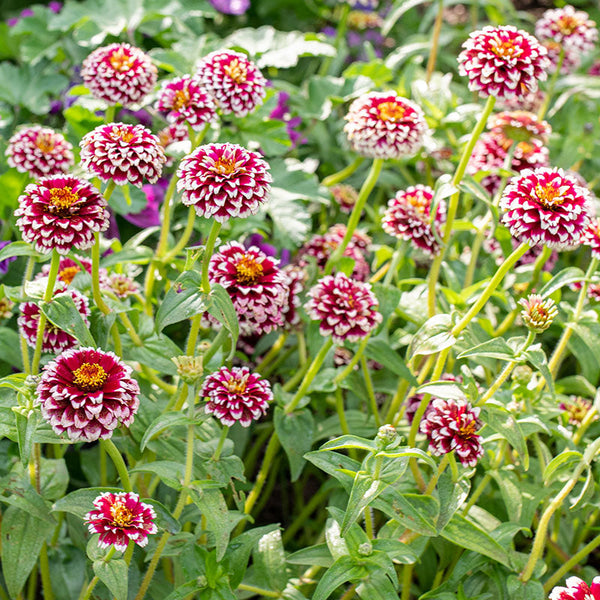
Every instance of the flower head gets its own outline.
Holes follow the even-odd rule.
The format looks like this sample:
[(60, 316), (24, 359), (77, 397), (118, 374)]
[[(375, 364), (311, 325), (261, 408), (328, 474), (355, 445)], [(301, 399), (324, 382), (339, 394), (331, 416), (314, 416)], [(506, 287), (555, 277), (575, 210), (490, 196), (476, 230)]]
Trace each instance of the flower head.
[[(569, 424), (576, 426), (580, 426), (589, 412), (593, 405), (591, 401), (578, 396), (571, 396), (568, 401), (564, 401), (560, 403), (559, 408), (563, 410)], [(598, 420), (598, 415), (594, 414), (593, 421)]]
[(600, 259), (600, 218), (594, 216), (590, 218), (589, 224), (582, 234), (582, 244), (586, 246), (590, 247), (592, 256), (595, 258)]
[[(389, 234), (397, 238), (410, 241), (430, 256), (434, 256), (439, 253), (440, 247), (438, 240), (441, 234), (441, 227), (445, 220), (446, 207), (444, 201), (440, 200), (435, 210), (435, 215), (432, 221), (432, 202), (434, 194), (430, 187), (418, 184), (410, 187), (404, 191), (399, 191), (390, 201), (382, 219), (382, 228)], [(437, 237), (434, 233), (434, 227)]]
[(158, 71), (148, 55), (141, 50), (126, 43), (115, 43), (95, 50), (83, 61), (81, 72), (85, 85), (89, 88), (93, 96), (112, 104), (120, 104), (124, 106), (140, 103), (156, 84)]
[(268, 256), (257, 248), (253, 246), (247, 249), (237, 242), (232, 242), (221, 247), (219, 252), (212, 256), (209, 266), (209, 282), (222, 285), (230, 295), (239, 320), (241, 334), (246, 335), (267, 333), (284, 324), (283, 313), (288, 301), (288, 278), (278, 267), (278, 260)]
[[(69, 286), (77, 274), (82, 271), (82, 267), (85, 272), (91, 274), (92, 270), (92, 261), (84, 256), (74, 255), (73, 258), (66, 256), (61, 256), (59, 263), (57, 278), (57, 282), (65, 286)], [(50, 270), (50, 264), (45, 264), (42, 266), (41, 273), (35, 278), (48, 277)], [(106, 269), (100, 269), (101, 278), (106, 275)]]
[(471, 406), (467, 401), (445, 400), (437, 398), (431, 402), (430, 407), (420, 424), (420, 431), (426, 435), (429, 441), (431, 452), (437, 456), (455, 451), (459, 459), (464, 466), (475, 466), (483, 453), (483, 448), (481, 444), (481, 437), (476, 432), (480, 427), (479, 416), (480, 408)]
[[(39, 322), (40, 318), (40, 309), (38, 305), (32, 302), (26, 302), (20, 305), (20, 315), (18, 319), (18, 324), (20, 333), (30, 347), (35, 348)], [(57, 354), (67, 349), (77, 345), (77, 340), (73, 337), (47, 320), (44, 330), (42, 345), (42, 352)], [(88, 299), (75, 289), (66, 290), (60, 288), (55, 291), (55, 296), (64, 293), (71, 296), (85, 324), (89, 326), (89, 322), (88, 318), (90, 314), (89, 304)]]
[(201, 130), (206, 124), (216, 120), (216, 104), (210, 95), (199, 85), (198, 81), (188, 75), (171, 80), (163, 82), (156, 105), (157, 110), (167, 112), (167, 121), (174, 123), (188, 123), (195, 130)]
[(163, 148), (157, 137), (142, 125), (133, 125), (121, 123), (112, 123), (105, 125), (101, 125), (83, 137), (80, 143), (81, 151), (81, 163), (84, 168), (104, 181), (113, 181), (120, 186), (129, 183), (141, 189), (144, 179), (151, 183), (155, 183), (160, 176), (166, 159)]
[(549, 600), (600, 600), (600, 576), (595, 576), (590, 587), (583, 580), (573, 575), (566, 580), (566, 587), (554, 587), (549, 596)]
[(330, 335), (335, 343), (341, 344), (346, 340), (353, 342), (357, 341), (369, 334), (382, 320), (382, 316), (378, 311), (378, 303), (377, 299), (371, 290), (370, 284), (352, 280), (342, 273), (338, 273), (334, 276), (327, 276), (318, 281), (308, 292), (309, 299), (305, 307), (307, 313), (312, 320), (321, 320), (320, 329), (321, 334), (325, 336)]
[(182, 204), (194, 207), (198, 215), (208, 218), (212, 217), (222, 223), (233, 217), (245, 217), (257, 213), (261, 205), (267, 200), (272, 180), (267, 162), (262, 159), (258, 153), (248, 150), (236, 144), (224, 143), (201, 146), (182, 160), (177, 173), (179, 180), (176, 188), (182, 192)]
[(93, 348), (68, 349), (53, 361), (46, 365), (37, 388), (37, 393), (43, 417), (49, 422), (55, 432), (59, 435), (66, 431), (69, 440), (90, 442), (111, 437), (114, 429), (121, 425), (130, 426), (139, 406), (139, 386), (136, 380), (131, 377), (132, 370), (113, 353)]
[(25, 241), (32, 243), (38, 252), (48, 253), (55, 249), (61, 254), (67, 254), (73, 247), (82, 250), (90, 249), (94, 242), (94, 233), (105, 231), (109, 225), (109, 217), (106, 200), (92, 184), (84, 180), (70, 176), (55, 176), (41, 179), (37, 182), (28, 185), (18, 200), (19, 206), (14, 214), (18, 217), (17, 224)]
[(146, 546), (149, 534), (157, 533), (157, 527), (153, 520), (157, 517), (151, 505), (141, 502), (138, 495), (132, 492), (123, 492), (115, 494), (110, 492), (104, 492), (94, 500), (93, 504), (95, 508), (85, 516), (85, 521), (91, 534), (99, 534), (99, 547), (106, 548), (112, 545), (118, 550), (124, 552), (127, 548), (130, 539), (141, 547)]
[(572, 50), (580, 54), (588, 53), (593, 49), (598, 39), (598, 30), (595, 23), (586, 12), (577, 10), (572, 5), (567, 5), (561, 8), (546, 10), (535, 26), (535, 36), (543, 42), (552, 41), (560, 45), (566, 51)]
[(74, 164), (73, 146), (61, 134), (49, 128), (36, 125), (19, 129), (9, 140), (6, 153), (8, 165), (15, 168), (20, 172), (26, 172), (32, 177), (38, 179), (42, 177), (56, 175), (67, 172)]
[(422, 144), (423, 136), (428, 129), (422, 109), (417, 104), (392, 92), (372, 92), (357, 98), (351, 105), (345, 118), (347, 122), (343, 128), (353, 149), (360, 155), (373, 158), (398, 158), (402, 156), (414, 154)]
[(133, 278), (123, 273), (113, 273), (106, 276), (101, 283), (101, 287), (111, 291), (119, 298), (123, 299), (140, 292), (140, 286)]
[(262, 103), (266, 95), (266, 80), (256, 65), (243, 54), (229, 50), (220, 50), (211, 53), (203, 58), (198, 66), (196, 77), (203, 88), (212, 95), (223, 114), (233, 114), (238, 117), (244, 117)]
[(481, 97), (494, 96), (501, 98), (510, 98), (524, 96), (537, 90), (538, 82), (546, 79), (549, 62), (546, 49), (533, 36), (512, 26), (495, 27), (489, 26), (471, 33), (469, 38), (463, 45), (464, 49), (458, 57), (459, 73), (469, 79), (468, 87), (472, 91), (477, 91)]
[(514, 142), (525, 142), (529, 141), (533, 138), (537, 138), (544, 143), (547, 143), (552, 130), (548, 122), (544, 120), (539, 120), (535, 114), (524, 110), (516, 110), (497, 113), (491, 116), (488, 121), (488, 127), (492, 132), (503, 135), (508, 140)]
[(200, 392), (200, 396), (208, 399), (205, 409), (208, 414), (212, 414), (226, 426), (231, 426), (238, 422), (243, 426), (248, 427), (255, 420), (266, 414), (268, 403), (273, 400), (270, 383), (258, 375), (253, 373), (246, 367), (234, 367), (230, 369), (221, 366), (221, 369), (207, 377)]
[(347, 214), (350, 214), (358, 198), (358, 193), (352, 186), (345, 184), (339, 184), (334, 186), (330, 190), (334, 198), (339, 205), (341, 211)]
[(560, 169), (541, 168), (534, 170), (524, 170), (519, 177), (514, 177), (504, 191), (500, 203), (500, 208), (505, 211), (503, 222), (509, 229), (512, 235), (534, 245), (541, 244), (561, 250), (575, 247), (581, 244), (581, 238), (589, 222), (588, 203), (592, 200), (588, 190), (579, 185), (575, 179), (567, 175)]
[(550, 327), (554, 318), (558, 315), (558, 310), (554, 302), (551, 298), (543, 298), (537, 294), (531, 294), (526, 298), (520, 299), (519, 304), (524, 308), (521, 312), (521, 317), (524, 323), (529, 330), (535, 333), (541, 333)]
[(298, 313), (298, 308), (302, 305), (299, 296), (303, 291), (308, 275), (303, 267), (296, 265), (288, 264), (282, 270), (288, 280), (288, 288), (289, 290), (288, 301), (283, 310), (283, 313), (286, 327), (294, 327), (300, 323), (300, 317)]
[(236, 15), (242, 15), (247, 11), (250, 6), (250, 0), (210, 0), (210, 2), (214, 8), (220, 12), (225, 14)]

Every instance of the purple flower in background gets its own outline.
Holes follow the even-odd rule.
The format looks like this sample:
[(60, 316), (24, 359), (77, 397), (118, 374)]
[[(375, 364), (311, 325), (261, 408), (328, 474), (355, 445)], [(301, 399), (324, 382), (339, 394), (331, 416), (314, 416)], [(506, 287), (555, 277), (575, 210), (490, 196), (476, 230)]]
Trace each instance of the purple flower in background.
[(31, 17), (29, 16), (34, 16), (34, 11), (30, 8), (25, 8), (25, 9), (21, 11), (20, 16), (22, 18)]
[(140, 124), (144, 125), (146, 128), (151, 129), (152, 127), (152, 116), (144, 109), (142, 109), (135, 111), (127, 109), (122, 109), (119, 113), (116, 120), (119, 121), (125, 121), (127, 117), (131, 117)]
[(51, 1), (47, 6), (52, 12), (56, 14), (60, 12), (62, 9), (63, 5), (61, 2), (55, 1)]
[[(260, 249), (265, 254), (270, 257), (277, 257), (279, 250), (274, 246), (266, 242), (264, 236), (259, 233), (253, 233), (244, 242), (245, 248), (256, 247)], [(281, 250), (279, 266), (282, 267), (290, 263), (291, 254), (289, 250), (285, 248)]]
[(307, 140), (302, 135), (296, 128), (300, 127), (302, 120), (300, 116), (291, 117), (291, 113), (290, 108), (287, 103), (290, 97), (288, 93), (284, 91), (280, 91), (278, 94), (278, 105), (273, 109), (269, 115), (271, 119), (280, 120), (286, 123), (286, 128), (288, 136), (292, 143), (292, 147), (295, 147), (300, 144), (306, 143)]
[(242, 15), (249, 9), (250, 5), (250, 0), (210, 0), (210, 2), (215, 9), (222, 13), (232, 15)]
[(160, 225), (160, 221), (159, 208), (164, 198), (167, 185), (166, 179), (162, 179), (156, 184), (152, 185), (148, 184), (141, 187), (145, 194), (147, 199), (146, 207), (141, 211), (134, 214), (130, 213), (123, 216), (126, 220), (140, 228), (145, 228)]
[[(15, 261), (17, 257), (11, 257), (4, 260), (0, 261), (0, 275), (3, 275), (7, 273), (9, 268), (9, 264), (14, 261)], [(0, 241), (0, 250), (13, 242), (10, 241)]]

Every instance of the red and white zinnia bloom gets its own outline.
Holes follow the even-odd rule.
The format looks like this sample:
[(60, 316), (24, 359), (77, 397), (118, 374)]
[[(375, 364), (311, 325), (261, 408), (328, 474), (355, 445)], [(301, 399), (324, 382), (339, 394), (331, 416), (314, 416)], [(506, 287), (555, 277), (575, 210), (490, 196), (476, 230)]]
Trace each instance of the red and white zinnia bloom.
[(145, 180), (152, 184), (156, 182), (160, 176), (166, 160), (164, 149), (158, 138), (142, 125), (134, 125), (122, 123), (111, 123), (106, 125), (101, 125), (83, 137), (80, 143), (81, 151), (81, 163), (83, 168), (104, 181), (113, 181), (118, 185), (124, 185), (128, 183), (140, 188)]
[(216, 105), (212, 97), (200, 85), (197, 80), (188, 75), (164, 82), (158, 96), (156, 107), (158, 111), (167, 112), (167, 120), (172, 123), (187, 123), (195, 130), (201, 130), (208, 123), (216, 120)]
[(588, 226), (585, 230), (582, 237), (582, 244), (589, 247), (593, 258), (600, 259), (600, 218), (594, 216), (590, 218), (590, 222)]
[(109, 216), (106, 200), (92, 184), (85, 180), (70, 176), (55, 176), (42, 179), (27, 186), (18, 200), (19, 206), (14, 214), (18, 217), (17, 224), (25, 241), (32, 243), (37, 252), (48, 254), (55, 248), (59, 254), (66, 254), (73, 248), (86, 251), (95, 243), (94, 232), (104, 232), (109, 227)]
[(472, 91), (477, 91), (481, 97), (515, 98), (524, 96), (538, 89), (538, 82), (546, 79), (550, 63), (547, 57), (547, 51), (535, 37), (513, 26), (489, 27), (473, 32), (463, 45), (464, 49), (458, 57), (460, 75), (469, 77), (468, 87)]
[(200, 396), (208, 399), (205, 409), (207, 414), (212, 414), (226, 426), (231, 426), (238, 422), (244, 427), (248, 426), (267, 412), (268, 405), (273, 399), (270, 383), (245, 367), (234, 367), (230, 369), (224, 366), (220, 370), (207, 377), (200, 392)]
[(38, 400), (41, 406), (42, 415), (50, 424), (55, 432), (59, 435), (65, 431), (70, 440), (87, 442), (110, 438), (118, 425), (130, 426), (139, 407), (139, 386), (136, 380), (131, 377), (132, 369), (123, 363), (114, 353), (88, 347), (67, 350), (45, 366), (37, 390)]
[(430, 404), (420, 425), (420, 431), (426, 435), (429, 441), (431, 453), (438, 456), (454, 451), (463, 465), (472, 467), (476, 465), (478, 460), (483, 455), (483, 448), (481, 444), (481, 437), (476, 433), (481, 425), (478, 418), (480, 411), (480, 407), (473, 407), (465, 400), (447, 400), (436, 398)]
[(566, 579), (566, 587), (555, 587), (551, 592), (549, 596), (549, 600), (600, 600), (600, 576), (595, 576), (590, 587), (580, 577), (573, 576)]
[(305, 307), (307, 313), (312, 320), (320, 320), (320, 333), (325, 336), (331, 335), (334, 342), (341, 345), (346, 339), (350, 342), (355, 342), (363, 338), (376, 328), (382, 320), (382, 316), (378, 311), (378, 303), (377, 299), (371, 290), (370, 284), (353, 280), (340, 272), (333, 276), (327, 276), (318, 281), (308, 292), (309, 299)]
[(178, 178), (177, 188), (182, 194), (181, 202), (187, 206), (193, 206), (198, 215), (207, 218), (213, 218), (222, 224), (233, 217), (245, 217), (257, 213), (261, 205), (267, 200), (272, 180), (268, 163), (257, 153), (246, 149), (236, 144), (227, 143), (215, 144), (202, 145), (182, 160), (177, 173)]
[(428, 129), (422, 109), (415, 103), (392, 92), (372, 92), (357, 98), (350, 106), (345, 118), (347, 122), (343, 128), (353, 149), (359, 154), (366, 157), (384, 159), (392, 159), (415, 154), (422, 144), (424, 135)]
[(36, 125), (19, 129), (9, 140), (7, 148), (5, 152), (9, 166), (15, 168), (20, 172), (26, 172), (32, 177), (38, 179), (43, 177), (66, 173), (74, 164), (73, 146), (65, 139), (63, 135), (49, 128)]
[(503, 222), (509, 229), (513, 236), (532, 245), (542, 244), (560, 250), (570, 249), (579, 246), (582, 242), (582, 236), (590, 221), (589, 206), (592, 194), (572, 177), (567, 175), (560, 169), (539, 168), (541, 169), (523, 171), (520, 176), (512, 178), (505, 190), (500, 201), (500, 208), (504, 211)]
[(151, 505), (141, 502), (138, 495), (132, 492), (122, 492), (118, 493), (104, 492), (93, 501), (94, 509), (85, 515), (85, 521), (91, 534), (99, 534), (99, 547), (106, 548), (112, 545), (117, 551), (125, 552), (130, 540), (142, 547), (146, 546), (148, 542), (148, 535), (157, 533), (157, 527), (154, 521), (156, 514)]
[(598, 30), (594, 21), (590, 19), (587, 12), (576, 10), (571, 4), (560, 8), (546, 10), (535, 26), (535, 36), (544, 43), (551, 40), (563, 48), (565, 52), (574, 51), (578, 54), (584, 54), (593, 50), (598, 38)]
[(218, 50), (204, 57), (198, 66), (196, 78), (204, 89), (213, 97), (223, 114), (233, 114), (238, 117), (243, 117), (252, 112), (263, 102), (266, 95), (266, 80), (256, 65), (243, 54), (229, 50)]
[(150, 57), (141, 50), (126, 43), (116, 43), (95, 49), (85, 60), (82, 65), (81, 74), (85, 84), (94, 96), (111, 104), (119, 104), (126, 106), (140, 103), (155, 86), (158, 72)]

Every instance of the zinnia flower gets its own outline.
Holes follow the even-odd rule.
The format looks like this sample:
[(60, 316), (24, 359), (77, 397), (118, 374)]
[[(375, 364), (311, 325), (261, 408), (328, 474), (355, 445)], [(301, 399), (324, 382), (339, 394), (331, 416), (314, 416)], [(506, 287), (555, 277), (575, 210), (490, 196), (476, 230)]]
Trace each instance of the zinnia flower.
[(422, 144), (423, 136), (428, 129), (422, 109), (415, 103), (392, 92), (372, 92), (357, 98), (350, 106), (348, 113), (345, 118), (347, 122), (344, 130), (353, 149), (360, 155), (372, 158), (398, 158), (402, 156), (414, 154)]
[(182, 203), (188, 206), (194, 206), (197, 214), (207, 218), (212, 217), (222, 224), (232, 217), (245, 217), (257, 213), (261, 205), (267, 200), (272, 178), (269, 172), (269, 165), (256, 153), (235, 144), (225, 143), (203, 145), (182, 160), (177, 174), (180, 179), (177, 183), (177, 189), (182, 192)]
[(114, 431), (120, 424), (130, 426), (139, 407), (139, 386), (136, 380), (131, 377), (132, 369), (121, 361), (114, 353), (88, 347), (67, 350), (45, 366), (37, 389), (37, 393), (43, 417), (49, 422), (55, 432), (59, 435), (66, 431), (69, 440), (90, 442), (111, 437)]
[(520, 299), (519, 304), (524, 308), (521, 312), (521, 317), (526, 327), (531, 331), (538, 334), (549, 328), (558, 313), (558, 310), (554, 302), (551, 298), (543, 298), (537, 294), (531, 294), (526, 298)]
[(555, 587), (551, 592), (549, 596), (549, 600), (600, 600), (600, 576), (595, 576), (590, 587), (585, 582), (576, 576), (571, 576), (566, 581), (566, 587)]
[(563, 47), (565, 51), (573, 50), (580, 54), (584, 54), (593, 50), (598, 38), (598, 31), (595, 23), (586, 12), (577, 10), (572, 5), (567, 5), (561, 8), (546, 10), (535, 26), (535, 35), (541, 42), (552, 41)]
[(134, 279), (122, 273), (113, 273), (107, 276), (106, 276), (103, 282), (101, 282), (101, 287), (111, 291), (119, 298), (123, 299), (140, 292), (140, 286)]
[(489, 118), (487, 126), (494, 133), (501, 134), (508, 140), (518, 142), (529, 141), (533, 138), (537, 138), (544, 143), (547, 143), (552, 130), (548, 122), (544, 120), (539, 120), (535, 114), (528, 111), (520, 110), (515, 111), (507, 111), (494, 114)]
[(112, 180), (119, 185), (124, 185), (128, 183), (141, 188), (145, 178), (149, 183), (155, 183), (161, 175), (163, 166), (166, 161), (164, 150), (157, 137), (142, 125), (133, 125), (121, 123), (111, 123), (106, 125), (101, 125), (83, 137), (80, 143), (81, 151), (81, 163), (84, 168), (104, 181)]
[(158, 71), (148, 55), (141, 50), (126, 43), (115, 43), (95, 50), (83, 61), (81, 72), (85, 85), (89, 88), (93, 96), (112, 104), (120, 104), (124, 106), (140, 103), (156, 84)]
[(503, 222), (509, 229), (512, 235), (532, 245), (543, 244), (549, 247), (561, 250), (576, 247), (581, 244), (582, 235), (589, 223), (588, 203), (592, 200), (588, 190), (578, 184), (575, 179), (567, 175), (560, 169), (541, 168), (534, 170), (526, 170), (518, 177), (514, 177), (504, 191), (500, 203), (500, 208), (504, 211)]
[(352, 280), (342, 273), (338, 273), (334, 276), (327, 276), (318, 281), (308, 292), (309, 299), (305, 307), (307, 313), (312, 320), (320, 320), (320, 331), (323, 336), (331, 335), (334, 342), (341, 345), (346, 339), (351, 342), (357, 341), (369, 334), (382, 320), (382, 316), (378, 311), (378, 303), (377, 299), (371, 290), (370, 284)]
[(352, 186), (345, 184), (340, 184), (332, 187), (330, 190), (334, 198), (339, 205), (341, 211), (347, 214), (350, 214), (358, 198), (358, 193)]
[[(410, 187), (404, 191), (400, 191), (388, 202), (388, 206), (382, 219), (382, 229), (396, 238), (410, 241), (430, 256), (434, 256), (439, 253), (440, 247), (438, 240), (441, 236), (441, 227), (445, 220), (446, 206), (444, 201), (440, 200), (435, 210), (435, 215), (432, 220), (432, 203), (434, 192), (429, 186), (419, 185)], [(434, 227), (437, 234), (437, 240), (434, 232)]]
[(224, 14), (237, 15), (241, 15), (245, 13), (250, 6), (250, 0), (209, 0), (213, 7), (217, 10)]
[(600, 259), (600, 219), (594, 216), (590, 218), (589, 224), (582, 234), (582, 244), (586, 246), (590, 247), (592, 256), (595, 258)]
[[(32, 302), (26, 302), (20, 305), (20, 309), (21, 313), (18, 319), (18, 324), (20, 333), (24, 338), (30, 347), (35, 348), (40, 317), (40, 309), (38, 305)], [(72, 336), (65, 332), (49, 321), (47, 321), (44, 330), (42, 345), (42, 352), (57, 354), (67, 349), (77, 345), (77, 340)], [(55, 291), (54, 296), (65, 293), (70, 295), (74, 302), (76, 307), (81, 315), (85, 324), (89, 326), (89, 322), (88, 318), (90, 314), (89, 303), (88, 299), (75, 289), (66, 290), (60, 288)]]
[(211, 53), (202, 59), (198, 67), (196, 77), (204, 89), (213, 96), (223, 114), (233, 114), (238, 117), (244, 117), (262, 103), (266, 95), (266, 80), (256, 65), (243, 54), (229, 50), (220, 50)]
[(202, 130), (206, 123), (216, 120), (216, 105), (211, 96), (200, 86), (198, 81), (188, 75), (171, 80), (163, 82), (156, 105), (157, 110), (168, 112), (167, 121), (175, 123), (187, 123), (195, 130)]
[(241, 334), (246, 335), (267, 333), (284, 324), (283, 312), (288, 303), (288, 278), (278, 267), (279, 261), (267, 255), (254, 246), (247, 249), (237, 242), (232, 242), (221, 247), (219, 252), (212, 256), (209, 266), (209, 282), (222, 285), (230, 295), (239, 320)]
[[(576, 426), (580, 426), (593, 405), (591, 401), (578, 396), (570, 396), (569, 400), (560, 403), (559, 408), (564, 411), (569, 424)], [(598, 415), (596, 414), (593, 418), (594, 421), (598, 420)]]
[(489, 26), (471, 33), (469, 38), (463, 45), (464, 49), (458, 57), (460, 75), (467, 76), (469, 80), (468, 86), (471, 91), (477, 91), (481, 97), (494, 96), (500, 98), (521, 97), (537, 90), (538, 82), (546, 79), (549, 62), (546, 50), (535, 37), (513, 26), (495, 27)]
[(20, 172), (27, 172), (32, 177), (38, 179), (42, 177), (56, 175), (67, 172), (74, 164), (73, 146), (61, 134), (49, 128), (36, 125), (22, 128), (9, 139), (6, 153), (8, 165), (15, 168)]
[(230, 369), (221, 366), (222, 369), (206, 377), (199, 396), (209, 398), (205, 407), (206, 413), (212, 414), (226, 426), (231, 426), (238, 422), (243, 426), (248, 427), (255, 420), (266, 414), (268, 403), (273, 400), (270, 383), (258, 375), (253, 373), (246, 367), (234, 367)]
[(287, 303), (283, 310), (284, 319), (286, 327), (294, 327), (300, 323), (300, 317), (298, 313), (298, 308), (302, 305), (299, 296), (302, 292), (308, 276), (304, 268), (297, 265), (286, 265), (282, 270), (288, 280), (288, 285), (289, 293)]
[(18, 200), (19, 206), (14, 214), (18, 217), (17, 224), (21, 231), (24, 240), (33, 244), (37, 252), (48, 253), (55, 249), (61, 254), (67, 254), (73, 247), (82, 250), (89, 249), (94, 243), (94, 233), (105, 231), (109, 225), (109, 217), (106, 200), (92, 184), (84, 180), (70, 176), (55, 176), (42, 179), (27, 186)]
[(157, 527), (153, 520), (157, 517), (151, 505), (141, 502), (138, 495), (132, 492), (121, 492), (116, 494), (109, 492), (104, 492), (93, 501), (95, 509), (87, 513), (85, 521), (91, 534), (99, 534), (99, 547), (106, 548), (112, 545), (119, 551), (124, 552), (127, 548), (130, 539), (142, 547), (147, 545), (148, 535), (157, 533)]
[(480, 407), (473, 407), (466, 401), (445, 400), (437, 398), (430, 403), (430, 408), (426, 413), (420, 425), (420, 431), (427, 436), (431, 452), (437, 456), (455, 451), (459, 459), (464, 466), (475, 466), (483, 453), (483, 448), (481, 444), (481, 437), (476, 433), (480, 426), (479, 417)]
[[(67, 286), (70, 285), (77, 273), (81, 272), (82, 268), (88, 273), (91, 274), (92, 270), (92, 261), (88, 258), (77, 255), (74, 255), (73, 258), (61, 255), (57, 277), (57, 281)], [(35, 278), (48, 277), (50, 270), (50, 264), (45, 264), (42, 266), (41, 273)], [(107, 273), (105, 269), (100, 269), (102, 277), (102, 271), (105, 275)]]

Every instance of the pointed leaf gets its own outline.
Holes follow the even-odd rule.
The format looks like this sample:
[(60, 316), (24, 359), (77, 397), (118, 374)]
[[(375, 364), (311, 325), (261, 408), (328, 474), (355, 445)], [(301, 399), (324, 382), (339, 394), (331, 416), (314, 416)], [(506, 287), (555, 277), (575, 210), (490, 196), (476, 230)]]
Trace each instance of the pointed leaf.
[(73, 337), (83, 346), (92, 347), (96, 347), (96, 343), (74, 301), (70, 294), (65, 293), (54, 296), (50, 302), (44, 302), (40, 304), (40, 308), (50, 322)]
[(342, 537), (346, 535), (350, 527), (358, 518), (365, 508), (376, 499), (386, 485), (380, 480), (375, 480), (367, 474), (358, 472), (355, 478), (341, 528)]
[(411, 341), (407, 352), (407, 356), (428, 355), (433, 354), (455, 345), (456, 339), (451, 333), (452, 327), (452, 321), (450, 315), (446, 314), (439, 314), (429, 319), (424, 324), (416, 333)]
[(158, 309), (156, 316), (156, 330), (159, 332), (169, 325), (176, 323), (195, 316), (206, 311), (208, 307), (208, 302), (206, 296), (202, 291), (201, 286), (201, 274), (195, 271), (187, 271), (181, 274), (171, 287), (165, 296)]
[(232, 339), (231, 351), (228, 359), (233, 358), (239, 334), (239, 324), (236, 312), (231, 299), (224, 287), (218, 284), (213, 284), (210, 293), (210, 302), (208, 308), (208, 312), (214, 317), (230, 332)]
[(99, 560), (93, 562), (93, 568), (94, 572), (98, 577), (107, 587), (117, 600), (127, 600), (128, 584), (128, 567), (124, 559), (113, 559), (107, 562)]
[(190, 424), (192, 421), (184, 414), (180, 412), (169, 412), (160, 415), (151, 423), (145, 432), (140, 442), (140, 450), (143, 451), (152, 437), (165, 430), (175, 426)]
[(327, 570), (320, 580), (311, 600), (326, 600), (338, 587), (347, 582), (356, 581), (361, 579), (367, 575), (365, 567), (356, 564), (354, 560), (349, 556), (342, 556), (336, 560), (332, 566)]
[(312, 446), (315, 428), (313, 414), (307, 409), (290, 413), (285, 413), (280, 407), (276, 407), (274, 414), (274, 426), (282, 446), (289, 460), (291, 472), (291, 481), (296, 481), (300, 475), (306, 462), (304, 455), (309, 452)]
[(277, 529), (262, 536), (258, 542), (258, 547), (254, 554), (254, 566), (260, 576), (260, 580), (268, 582), (270, 588), (276, 590), (281, 591), (286, 587), (288, 580), (286, 565), (286, 560), (280, 530)]

